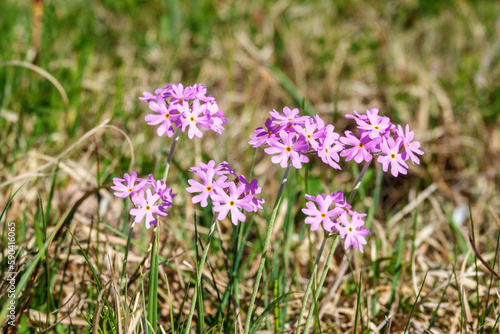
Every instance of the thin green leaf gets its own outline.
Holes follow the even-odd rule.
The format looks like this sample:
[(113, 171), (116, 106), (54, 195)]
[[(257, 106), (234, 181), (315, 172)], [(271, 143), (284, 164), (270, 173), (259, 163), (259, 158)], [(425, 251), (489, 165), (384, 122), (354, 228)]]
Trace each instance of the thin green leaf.
[(153, 332), (156, 333), (157, 329), (157, 317), (158, 295), (158, 232), (156, 229), (152, 232), (154, 233), (151, 251), (150, 264), (149, 289), (148, 308), (147, 313), (148, 317), (148, 321), (153, 328)]
[(408, 314), (408, 319), (404, 332), (405, 334), (407, 330), (414, 310), (420, 296), (420, 295), (425, 283), (427, 275), (427, 271), (426, 273), (423, 280), (422, 284), (418, 293), (414, 304), (413, 305), (412, 309), (409, 315)]
[(250, 329), (249, 334), (255, 334), (259, 328), (260, 324), (262, 321), (273, 308), (284, 299), (292, 294), (296, 293), (294, 292), (289, 292), (284, 294), (275, 300), (266, 307), (266, 308), (257, 318)]

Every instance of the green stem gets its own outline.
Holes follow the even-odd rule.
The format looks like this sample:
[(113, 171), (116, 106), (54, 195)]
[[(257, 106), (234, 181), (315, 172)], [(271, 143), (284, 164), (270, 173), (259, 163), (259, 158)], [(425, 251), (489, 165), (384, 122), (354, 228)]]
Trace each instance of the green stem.
[(187, 322), (186, 323), (187, 325), (184, 332), (185, 334), (189, 334), (192, 322), (194, 312), (196, 305), (198, 289), (201, 284), (202, 274), (202, 270), (207, 257), (213, 235), (215, 230), (217, 219), (218, 214), (213, 211), (213, 217), (210, 229), (205, 247), (200, 261), (197, 267), (197, 276), (196, 285), (193, 293), (192, 300), (189, 313)]
[(301, 329), (300, 327), (307, 303), (307, 302), (312, 286), (318, 267), (320, 259), (322, 255), (326, 241), (328, 238), (326, 234), (325, 235), (325, 236), (320, 247), (320, 249), (314, 265), (310, 280), (309, 280), (302, 302), (301, 310), (300, 311), (297, 325), (297, 329), (296, 334), (300, 334)]
[(273, 228), (281, 201), (285, 185), (286, 185), (288, 178), (292, 165), (291, 166), (291, 162), (286, 169), (283, 176), (279, 190), (277, 195), (269, 224), (267, 230), (266, 237), (258, 270), (248, 310), (247, 318), (246, 320), (244, 334), (248, 334), (250, 329), (251, 322), (254, 304), (262, 276), (265, 264), (267, 251), (268, 250)]
[[(341, 236), (337, 235), (334, 240), (326, 261), (324, 269), (317, 288), (314, 295), (314, 301), (309, 310), (308, 316), (306, 321), (304, 333), (308, 333), (308, 332), (313, 315), (314, 305), (316, 304), (320, 294), (329, 269), (329, 266), (336, 248), (339, 242), (340, 237)], [(313, 279), (311, 276), (311, 282)]]
[(361, 184), (361, 182), (369, 166), (371, 161), (365, 162), (365, 165), (364, 165), (362, 170), (356, 181), (354, 188), (349, 197), (347, 204), (351, 204), (354, 197)]
[(130, 226), (129, 233), (127, 240), (126, 248), (125, 250), (124, 261), (121, 276), (121, 289), (125, 288), (124, 287), (125, 282), (124, 279), (126, 271), (126, 266), (128, 259), (128, 255), (131, 243), (131, 239), (135, 223), (134, 220)]
[(150, 261), (149, 291), (148, 306), (148, 321), (152, 327), (153, 333), (157, 333), (157, 322), (158, 290), (158, 246), (159, 236), (158, 238), (159, 228), (155, 227), (153, 231)]
[(163, 177), (163, 179), (166, 183), (166, 181), (169, 171), (172, 159), (173, 159), (173, 154), (175, 150), (176, 146), (178, 142), (181, 130), (181, 129), (182, 128), (178, 127), (174, 135), (173, 139), (169, 153), (167, 160), (166, 166)]

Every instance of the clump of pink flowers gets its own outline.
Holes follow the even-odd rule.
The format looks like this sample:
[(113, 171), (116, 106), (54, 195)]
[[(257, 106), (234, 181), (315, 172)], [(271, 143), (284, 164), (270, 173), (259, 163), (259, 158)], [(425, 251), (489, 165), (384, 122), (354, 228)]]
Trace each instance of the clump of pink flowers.
[(155, 89), (155, 95), (148, 92), (143, 92), (143, 97), (138, 97), (142, 102), (149, 103), (149, 108), (154, 112), (145, 116), (145, 121), (150, 125), (160, 125), (157, 129), (157, 134), (162, 137), (165, 133), (169, 137), (174, 136), (175, 129), (180, 128), (184, 133), (187, 129), (189, 139), (191, 139), (195, 136), (201, 138), (203, 134), (202, 130), (212, 130), (218, 134), (222, 133), (224, 129), (223, 124), (227, 123), (227, 119), (219, 108), (215, 100), (211, 95), (207, 95), (207, 90), (205, 86), (201, 84), (185, 87), (180, 82), (178, 85), (169, 83), (163, 88)]
[(388, 116), (379, 116), (379, 109), (375, 108), (369, 110), (364, 114), (347, 115), (346, 118), (354, 119), (358, 126), (359, 136), (355, 136), (351, 131), (345, 131), (346, 136), (340, 138), (341, 143), (346, 145), (340, 156), (346, 156), (346, 161), (353, 159), (359, 163), (362, 161), (370, 161), (373, 156), (377, 156), (377, 161), (381, 163), (383, 171), (387, 172), (390, 165), (392, 174), (395, 178), (400, 174), (407, 174), (408, 165), (406, 161), (411, 160), (413, 164), (419, 164), (421, 160), (416, 156), (425, 153), (420, 150), (420, 143), (414, 140), (414, 132), (409, 130), (409, 126), (407, 123), (403, 132), (403, 126), (393, 124)]
[(274, 155), (271, 159), (273, 163), (280, 164), (284, 169), (290, 163), (297, 169), (302, 168), (302, 163), (307, 163), (310, 159), (305, 155), (312, 151), (316, 151), (323, 162), (336, 169), (340, 169), (338, 152), (342, 149), (342, 145), (338, 141), (339, 136), (334, 130), (333, 124), (325, 127), (324, 121), (317, 115), (313, 118), (309, 116), (299, 116), (299, 110), (285, 107), (282, 114), (275, 110), (270, 112), (271, 118), (268, 118), (265, 123), (265, 128), (256, 128), (255, 133), (250, 136), (252, 140), (248, 143), (254, 147), (267, 146), (264, 151), (269, 154)]
[(301, 211), (309, 216), (305, 219), (305, 223), (311, 225), (311, 230), (315, 232), (321, 225), (326, 232), (332, 232), (337, 231), (343, 239), (345, 239), (344, 245), (346, 250), (350, 246), (357, 248), (363, 253), (363, 245), (367, 243), (365, 237), (370, 235), (370, 231), (364, 227), (364, 222), (361, 218), (367, 215), (352, 210), (350, 205), (347, 202), (341, 190), (327, 195), (321, 194), (317, 196), (305, 195), (306, 199), (309, 200), (306, 204), (306, 208)]
[(125, 173), (123, 178), (113, 178), (114, 186), (110, 186), (112, 190), (115, 190), (114, 195), (121, 198), (126, 198), (130, 196), (131, 200), (136, 207), (132, 208), (129, 212), (131, 216), (135, 216), (134, 222), (138, 223), (145, 220), (145, 225), (148, 230), (153, 225), (157, 225), (158, 216), (162, 217), (167, 216), (167, 208), (171, 207), (173, 199), (176, 195), (172, 193), (172, 189), (166, 187), (164, 180), (157, 180), (150, 174), (148, 179), (142, 179), (137, 177), (137, 172), (130, 174)]
[[(240, 211), (243, 210), (250, 212), (260, 210), (265, 200), (255, 197), (263, 189), (258, 186), (256, 178), (249, 183), (244, 175), (239, 175), (231, 168), (227, 162), (223, 162), (216, 166), (214, 161), (212, 160), (206, 164), (201, 162), (199, 167), (193, 167), (189, 170), (195, 173), (200, 181), (193, 179), (188, 180), (190, 187), (186, 188), (187, 192), (200, 193), (192, 198), (192, 203), (200, 203), (202, 207), (207, 207), (209, 197), (213, 204), (213, 210), (218, 213), (218, 220), (225, 219), (230, 212), (231, 214), (231, 221), (235, 225), (246, 220), (246, 216)], [(230, 174), (233, 180), (227, 179)]]
[(255, 133), (250, 136), (249, 144), (254, 147), (267, 146), (264, 151), (269, 154), (274, 155), (271, 160), (285, 169), (290, 161), (295, 168), (300, 169), (303, 163), (308, 163), (309, 159), (306, 154), (315, 152), (324, 163), (336, 169), (342, 169), (339, 165), (340, 157), (345, 157), (347, 161), (353, 160), (358, 163), (371, 161), (375, 155), (386, 173), (391, 166), (391, 174), (396, 177), (400, 174), (406, 174), (408, 167), (406, 161), (410, 160), (417, 165), (420, 161), (417, 155), (423, 155), (418, 141), (413, 141), (414, 133), (407, 124), (404, 131), (401, 125), (394, 125), (387, 116), (378, 116), (379, 109), (375, 108), (368, 110), (366, 114), (347, 115), (346, 118), (354, 119), (358, 125), (359, 136), (350, 131), (345, 131), (345, 136), (340, 136), (331, 124), (326, 125), (318, 114), (314, 117), (306, 116), (299, 116), (299, 110), (285, 107), (282, 115), (275, 110), (270, 112), (271, 117), (266, 120), (265, 127), (255, 129)]
[[(389, 117), (379, 115), (379, 109), (375, 108), (369, 110), (364, 114), (347, 115), (346, 118), (355, 120), (357, 124), (358, 136), (350, 131), (345, 131), (344, 136), (339, 135), (332, 124), (326, 124), (318, 114), (314, 117), (299, 115), (299, 110), (285, 107), (282, 114), (275, 110), (270, 112), (271, 117), (266, 120), (265, 127), (255, 129), (255, 133), (251, 135), (249, 143), (254, 147), (266, 146), (264, 151), (273, 156), (270, 160), (284, 168), (291, 163), (295, 168), (300, 169), (303, 163), (310, 162), (307, 155), (316, 154), (325, 163), (335, 169), (340, 169), (340, 157), (345, 157), (346, 161), (353, 160), (357, 163), (370, 162), (375, 156), (382, 165), (383, 172), (387, 172), (390, 165), (391, 173), (395, 178), (400, 174), (407, 174), (408, 165), (406, 161), (411, 160), (415, 165), (420, 163), (418, 156), (423, 154), (418, 141), (414, 141), (414, 132), (406, 125), (404, 131), (402, 126), (393, 124)], [(307, 203), (307, 209), (302, 209), (307, 216), (305, 223), (311, 225), (311, 230), (317, 230), (321, 224), (326, 232), (332, 232), (337, 231), (345, 241), (345, 247), (353, 246), (363, 252), (363, 246), (366, 242), (365, 237), (371, 233), (365, 228), (362, 218), (367, 214), (361, 214), (351, 210), (342, 193), (326, 195), (322, 194), (317, 196), (306, 195)]]

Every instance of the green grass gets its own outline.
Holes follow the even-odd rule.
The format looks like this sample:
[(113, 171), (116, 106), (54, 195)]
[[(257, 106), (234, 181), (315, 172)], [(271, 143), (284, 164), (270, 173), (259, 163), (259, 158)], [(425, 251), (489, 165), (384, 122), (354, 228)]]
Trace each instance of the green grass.
[[(420, 166), (411, 166), (408, 176), (395, 179), (372, 163), (353, 202), (356, 210), (367, 213), (366, 224), (372, 232), (363, 254), (355, 254), (342, 277), (336, 277), (345, 255), (339, 245), (327, 270), (317, 304), (308, 301), (306, 310), (312, 309), (311, 326), (316, 333), (383, 332), (386, 316), (392, 316), (392, 330), (412, 332), (418, 327), (434, 332), (465, 332), (469, 315), (474, 330), (491, 334), (498, 325), (500, 306), (494, 291), (499, 287), (494, 275), (477, 258), (481, 255), (498, 274), (499, 239), (498, 160), (500, 156), (499, 87), (500, 71), (498, 33), (500, 5), (491, 1), (463, 2), (326, 1), (285, 3), (269, 1), (238, 2), (186, 1), (44, 1), (40, 25), (34, 24), (37, 2), (0, 1), (0, 93), (0, 174), (1, 278), (7, 271), (7, 223), (15, 222), (17, 251), (16, 322), (20, 333), (84, 333), (149, 332), (146, 319), (169, 333), (184, 333), (194, 288), (199, 294), (192, 330), (201, 333), (235, 332), (246, 321), (250, 296), (282, 170), (262, 151), (248, 146), (249, 135), (264, 122), (270, 110), (299, 106), (302, 114), (319, 115), (339, 132), (354, 129), (354, 123), (343, 115), (376, 107), (395, 121), (412, 126), (425, 152)], [(322, 238), (320, 231), (310, 232), (304, 222), (305, 195), (338, 191), (350, 192), (361, 166), (342, 162), (342, 171), (329, 169), (316, 157), (303, 170), (292, 171), (280, 208), (257, 298), (251, 331), (293, 332)], [(112, 196), (112, 179), (132, 170), (143, 176), (162, 176), (172, 139), (157, 136), (155, 130), (143, 121), (148, 109), (136, 97), (170, 82), (205, 83), (229, 121), (223, 136), (208, 133), (201, 139), (190, 140), (182, 133), (166, 182), (178, 194), (167, 218), (160, 224), (157, 259), (149, 266), (151, 231), (138, 223), (130, 230), (130, 203)], [(248, 215), (246, 222), (236, 227), (224, 219), (212, 241), (201, 285), (196, 284), (196, 269), (206, 243), (212, 217), (210, 209), (192, 205), (186, 190), (190, 166), (210, 160), (227, 160), (238, 173), (256, 177), (263, 188), (264, 210)], [(420, 205), (412, 206), (415, 198), (434, 183), (439, 186)], [(461, 220), (455, 208), (470, 202), (470, 217)], [(390, 226), (387, 222), (404, 208), (409, 214)], [(479, 254), (472, 253), (467, 236), (470, 232)], [(0, 290), (1, 306), (7, 299), (5, 285)], [(8, 311), (3, 307), (0, 321)]]

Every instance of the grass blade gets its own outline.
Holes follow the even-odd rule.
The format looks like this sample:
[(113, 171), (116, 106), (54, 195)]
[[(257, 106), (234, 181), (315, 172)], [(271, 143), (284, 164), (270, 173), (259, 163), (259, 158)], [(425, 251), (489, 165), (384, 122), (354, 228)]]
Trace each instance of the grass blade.
[(361, 296), (361, 290), (362, 278), (360, 275), (359, 280), (357, 295), (357, 302), (355, 314), (355, 321), (353, 333), (355, 333), (357, 332), (358, 316), (360, 309), (359, 311)]
[[(18, 282), (15, 292), (15, 296), (20, 296), (21, 291), (24, 289), (32, 274), (34, 270), (37, 266), (40, 261), (43, 257), (49, 246), (57, 235), (59, 234), (61, 228), (64, 224), (69, 222), (70, 219), (76, 210), (89, 196), (95, 192), (95, 190), (91, 190), (82, 196), (73, 207), (69, 208), (58, 221), (49, 237), (45, 241), (38, 253), (32, 260), (31, 258), (30, 264)], [(0, 324), (4, 321), (8, 311), (7, 306), (8, 305), (4, 305), (0, 313)], [(10, 198), (8, 204), (10, 201), (20, 188), (19, 188), (14, 195)], [(0, 220), (3, 215), (3, 212), (0, 216)], [(27, 180), (23, 185), (27, 182)]]
[(408, 314), (408, 319), (404, 332), (406, 334), (411, 318), (412, 315), (415, 307), (418, 302), (420, 295), (425, 283), (427, 275), (427, 271), (426, 273), (421, 286), (416, 298), (415, 302), (409, 315)]
[(148, 308), (147, 313), (148, 321), (151, 325), (155, 334), (157, 330), (157, 316), (158, 294), (158, 231), (158, 227), (155, 227), (153, 231), (153, 237), (151, 253), (149, 284), (149, 289)]
[(290, 295), (296, 293), (294, 291), (290, 292), (289, 292), (282, 295), (276, 299), (266, 307), (266, 308), (257, 318), (253, 324), (249, 331), (249, 334), (255, 334), (259, 328), (260, 324), (270, 311), (274, 309), (274, 307), (284, 299)]

